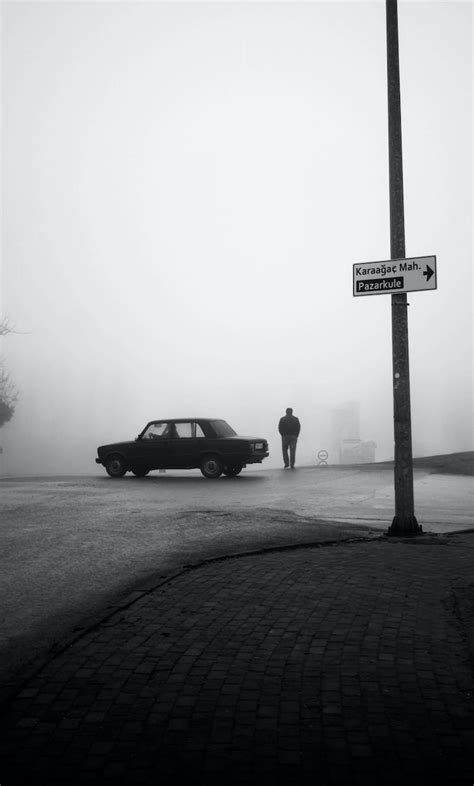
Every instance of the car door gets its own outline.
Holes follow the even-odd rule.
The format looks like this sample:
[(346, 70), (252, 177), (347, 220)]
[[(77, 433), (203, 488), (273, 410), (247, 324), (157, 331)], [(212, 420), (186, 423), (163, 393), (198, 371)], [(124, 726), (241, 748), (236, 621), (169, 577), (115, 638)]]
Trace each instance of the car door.
[(174, 437), (171, 441), (170, 449), (173, 456), (174, 466), (177, 468), (188, 468), (196, 466), (194, 456), (196, 452), (195, 447), (195, 427), (192, 421), (175, 422), (175, 430)]
[(134, 444), (133, 456), (132, 460), (134, 465), (138, 467), (145, 467), (152, 469), (166, 468), (172, 465), (172, 453), (171, 446), (170, 431), (172, 424), (168, 421), (158, 421), (149, 424), (140, 438)]

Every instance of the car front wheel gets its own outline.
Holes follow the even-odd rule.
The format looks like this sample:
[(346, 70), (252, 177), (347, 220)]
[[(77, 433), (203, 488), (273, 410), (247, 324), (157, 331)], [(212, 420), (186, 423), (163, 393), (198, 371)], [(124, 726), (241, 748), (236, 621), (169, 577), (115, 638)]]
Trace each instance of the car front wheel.
[(127, 469), (124, 459), (120, 456), (116, 455), (108, 458), (105, 463), (105, 468), (110, 477), (115, 478), (120, 478), (126, 473)]
[(234, 477), (238, 475), (242, 470), (244, 465), (240, 464), (234, 464), (232, 465), (228, 465), (223, 469), (224, 474), (228, 477)]
[(211, 479), (215, 479), (219, 478), (222, 473), (224, 468), (221, 459), (216, 455), (208, 455), (203, 458), (201, 462), (200, 467), (201, 472), (206, 478)]

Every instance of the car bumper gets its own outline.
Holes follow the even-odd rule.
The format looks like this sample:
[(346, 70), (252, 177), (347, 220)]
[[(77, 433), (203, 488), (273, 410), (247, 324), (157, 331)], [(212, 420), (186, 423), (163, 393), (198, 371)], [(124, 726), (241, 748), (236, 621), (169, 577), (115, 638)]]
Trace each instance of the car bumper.
[(252, 454), (246, 458), (245, 463), (248, 464), (257, 463), (261, 463), (263, 459), (269, 456), (268, 452), (264, 453)]

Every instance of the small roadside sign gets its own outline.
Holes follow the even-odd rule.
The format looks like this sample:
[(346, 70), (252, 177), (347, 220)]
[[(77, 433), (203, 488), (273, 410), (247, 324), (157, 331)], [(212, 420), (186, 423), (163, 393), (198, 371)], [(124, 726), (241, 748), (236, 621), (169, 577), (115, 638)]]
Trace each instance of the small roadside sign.
[(413, 291), (432, 290), (437, 289), (437, 279), (436, 256), (424, 256), (378, 262), (366, 262), (353, 265), (353, 296), (360, 296), (380, 294), (393, 294)]

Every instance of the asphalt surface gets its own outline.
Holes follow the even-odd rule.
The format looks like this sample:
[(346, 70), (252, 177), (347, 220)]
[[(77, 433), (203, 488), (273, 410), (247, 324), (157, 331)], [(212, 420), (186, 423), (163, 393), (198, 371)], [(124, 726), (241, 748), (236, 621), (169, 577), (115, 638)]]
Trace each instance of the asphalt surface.
[(16, 690), (5, 707), (0, 728), (3, 752), (0, 773), (1, 784), (176, 784), (254, 784), (423, 784), (471, 786), (474, 776), (473, 572), (474, 533), (464, 533), (397, 539), (382, 536), (355, 542), (265, 551), (257, 554), (209, 561), (183, 570), (135, 597), (66, 646)]

